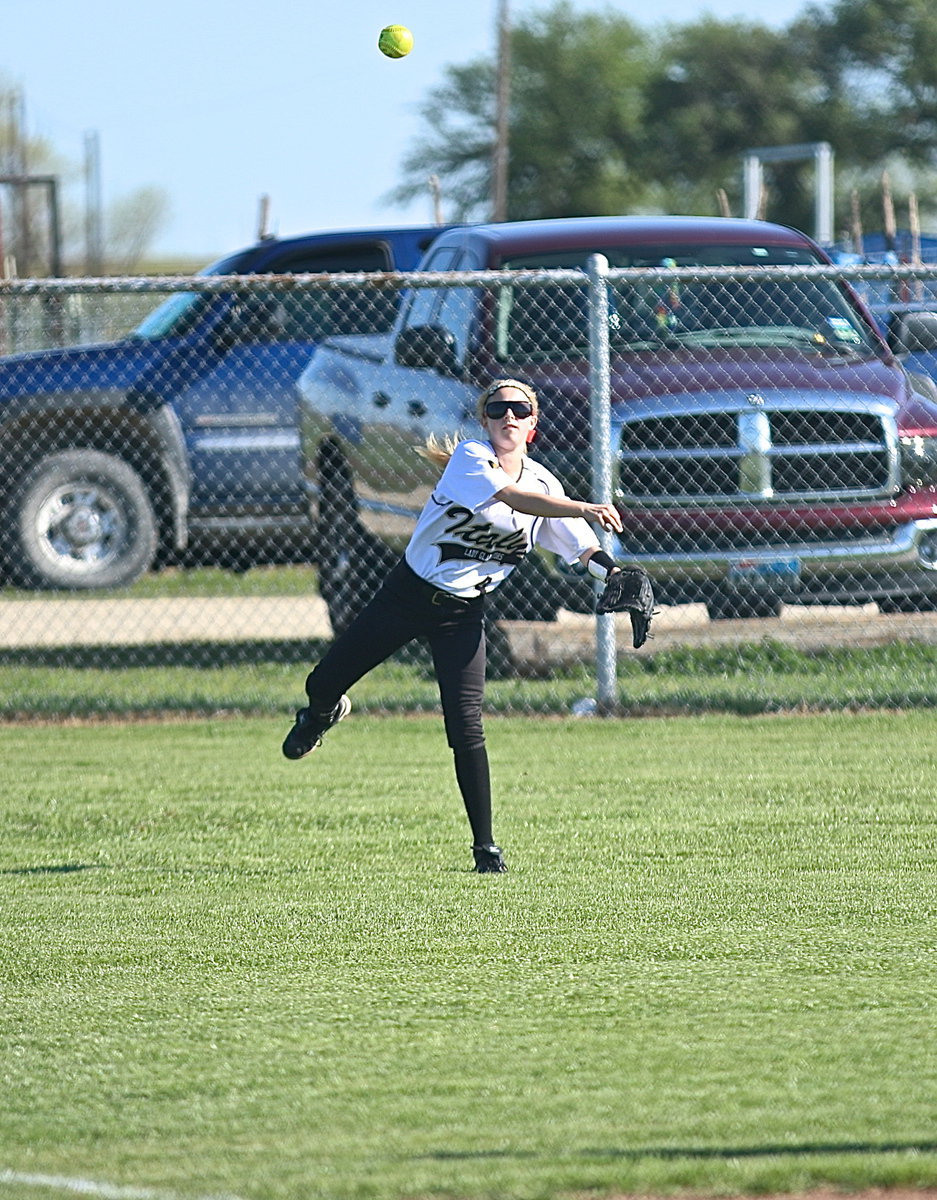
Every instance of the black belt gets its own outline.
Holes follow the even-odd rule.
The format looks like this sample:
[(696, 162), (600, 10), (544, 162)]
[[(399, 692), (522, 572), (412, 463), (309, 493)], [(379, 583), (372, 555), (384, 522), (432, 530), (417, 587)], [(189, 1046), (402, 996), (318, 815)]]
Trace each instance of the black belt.
[(406, 576), (408, 583), (417, 588), (420, 592), (431, 604), (442, 607), (450, 606), (459, 607), (465, 607), (477, 603), (483, 599), (483, 594), (473, 597), (463, 597), (436, 587), (414, 572), (405, 559), (401, 559), (399, 567)]

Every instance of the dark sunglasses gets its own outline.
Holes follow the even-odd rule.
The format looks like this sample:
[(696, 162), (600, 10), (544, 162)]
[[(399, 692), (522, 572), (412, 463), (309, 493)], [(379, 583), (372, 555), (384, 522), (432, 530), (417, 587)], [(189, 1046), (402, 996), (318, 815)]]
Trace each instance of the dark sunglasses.
[(485, 413), (486, 417), (498, 420), (504, 418), (509, 409), (516, 419), (522, 419), (532, 417), (534, 410), (532, 404), (525, 400), (489, 400), (485, 406)]

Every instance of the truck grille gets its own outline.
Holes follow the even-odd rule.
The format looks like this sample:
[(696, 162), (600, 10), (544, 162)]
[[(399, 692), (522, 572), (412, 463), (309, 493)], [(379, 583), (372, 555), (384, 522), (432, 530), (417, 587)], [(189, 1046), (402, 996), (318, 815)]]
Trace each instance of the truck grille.
[(795, 408), (770, 408), (759, 395), (743, 407), (640, 417), (625, 423), (621, 433), (618, 484), (622, 496), (632, 501), (652, 503), (748, 500), (779, 500), (887, 496), (896, 489), (897, 439), (893, 420), (874, 410)]

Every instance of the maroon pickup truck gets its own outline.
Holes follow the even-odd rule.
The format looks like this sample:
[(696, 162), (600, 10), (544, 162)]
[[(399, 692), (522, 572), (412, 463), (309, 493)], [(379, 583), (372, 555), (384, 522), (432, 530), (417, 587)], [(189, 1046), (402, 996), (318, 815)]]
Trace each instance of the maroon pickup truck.
[[(785, 602), (877, 603), (887, 611), (933, 607), (937, 593), (937, 388), (928, 377), (909, 375), (849, 286), (812, 268), (831, 265), (821, 248), (798, 231), (768, 223), (707, 217), (569, 219), (466, 227), (441, 234), (428, 250), (392, 333), (379, 337), (338, 337), (324, 343), (300, 379), (304, 452), (313, 506), (322, 524), (366, 536), (371, 560), (400, 549), (433, 482), (433, 472), (410, 448), (431, 432), (472, 431), (477, 390), (497, 376), (519, 376), (539, 390), (543, 412), (536, 452), (577, 494), (591, 489), (589, 332), (586, 265), (593, 254), (605, 255), (610, 267), (609, 360), (616, 499), (626, 527), (617, 552), (648, 567), (662, 602), (705, 602), (712, 616), (773, 614)], [(339, 550), (322, 558), (323, 585), (338, 618), (349, 599)], [(567, 590), (551, 594), (551, 603), (579, 607), (589, 602), (588, 589), (567, 576)], [(583, 270), (582, 283), (562, 286), (536, 271), (555, 268)], [(526, 272), (485, 285), (478, 272)]]

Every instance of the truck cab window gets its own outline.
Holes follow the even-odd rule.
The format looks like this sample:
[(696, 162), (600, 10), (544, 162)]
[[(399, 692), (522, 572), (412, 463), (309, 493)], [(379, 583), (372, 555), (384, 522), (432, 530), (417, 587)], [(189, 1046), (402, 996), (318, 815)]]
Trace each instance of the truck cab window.
[[(444, 290), (433, 287), (413, 288), (410, 298), (406, 321), (407, 326), (422, 326), (436, 323), (436, 314), (444, 295)], [(439, 247), (421, 267), (423, 271), (431, 272), (450, 270), (454, 269), (459, 256), (459, 247)]]
[[(382, 290), (357, 286), (347, 288), (277, 291), (271, 294), (269, 303), (277, 308), (277, 319), (271, 321), (270, 334), (273, 340), (284, 342), (318, 342), (329, 335), (386, 332), (392, 324), (399, 304), (399, 293), (393, 289)], [(273, 262), (265, 270), (275, 274), (379, 273), (393, 269), (387, 247), (382, 244), (362, 244), (335, 248)]]

